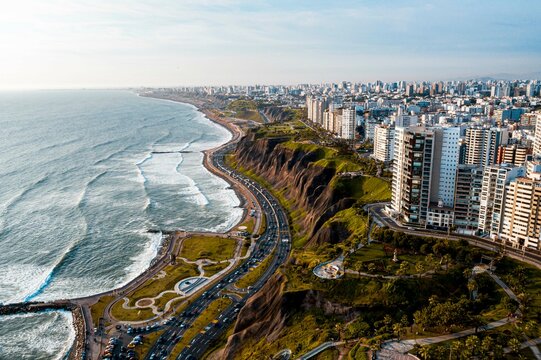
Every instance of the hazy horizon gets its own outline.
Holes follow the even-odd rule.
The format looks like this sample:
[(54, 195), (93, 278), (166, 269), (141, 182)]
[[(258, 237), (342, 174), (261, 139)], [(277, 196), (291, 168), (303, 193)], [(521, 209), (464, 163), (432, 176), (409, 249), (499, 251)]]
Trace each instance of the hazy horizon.
[(501, 73), (516, 74), (540, 73), (541, 45), (536, 38), (541, 26), (536, 18), (541, 8), (541, 3), (528, 0), (518, 6), (502, 0), (470, 2), (463, 0), (450, 3), (443, 1), (340, 1), (299, 1), (292, 4), (285, 1), (202, 0), (168, 1), (79, 1), (55, 0), (45, 3), (34, 0), (24, 0), (5, 4), (0, 19), (0, 90), (45, 89), (159, 87), (203, 85), (223, 85), (323, 83), (343, 81), (399, 81), (448, 80), (490, 76)]

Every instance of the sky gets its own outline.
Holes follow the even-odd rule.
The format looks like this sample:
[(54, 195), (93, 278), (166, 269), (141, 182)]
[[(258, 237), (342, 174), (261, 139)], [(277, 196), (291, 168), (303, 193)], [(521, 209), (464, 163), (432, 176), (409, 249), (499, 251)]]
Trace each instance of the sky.
[(0, 0), (0, 89), (208, 85), (249, 84), (287, 84), (349, 81), (446, 80), (506, 73), (521, 74), (541, 71), (541, 22), (538, 18), (541, 13), (541, 0), (464, 0), (442, 1), (390, 0), (325, 1), (313, 0), (262, 1), (253, 0)]

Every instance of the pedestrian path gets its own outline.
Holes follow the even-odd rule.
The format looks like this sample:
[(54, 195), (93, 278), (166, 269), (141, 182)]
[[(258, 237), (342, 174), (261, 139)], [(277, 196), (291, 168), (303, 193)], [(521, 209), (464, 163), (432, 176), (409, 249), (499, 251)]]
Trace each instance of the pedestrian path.
[[(398, 340), (392, 340), (382, 344), (382, 348), (386, 353), (390, 352), (394, 352), (398, 354), (404, 354), (410, 351), (416, 344), (421, 345), (429, 345), (456, 339), (476, 334), (476, 333), (500, 327), (515, 321), (516, 317), (508, 317), (492, 322), (478, 328), (471, 328), (455, 333), (432, 337), (418, 339)], [(484, 269), (479, 272), (487, 272), (506, 293), (510, 298), (518, 302), (519, 302), (518, 298), (506, 284), (496, 275), (487, 269)]]

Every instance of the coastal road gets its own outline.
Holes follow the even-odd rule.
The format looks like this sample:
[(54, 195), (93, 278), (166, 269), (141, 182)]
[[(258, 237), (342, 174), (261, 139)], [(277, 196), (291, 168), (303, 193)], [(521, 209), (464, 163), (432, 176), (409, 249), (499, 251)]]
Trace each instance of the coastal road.
[(467, 235), (446, 234), (448, 232), (429, 229), (413, 228), (404, 227), (396, 223), (395, 220), (385, 213), (384, 208), (389, 203), (378, 203), (365, 205), (365, 209), (369, 211), (372, 217), (379, 225), (388, 227), (393, 230), (412, 235), (418, 236), (429, 237), (452, 240), (466, 240), (471, 245), (496, 252), (499, 252), (502, 247), (505, 255), (518, 260), (526, 262), (541, 269), (541, 251), (534, 249), (521, 249), (505, 244), (505, 245), (487, 238)]
[(269, 191), (250, 179), (226, 166), (224, 160), (224, 155), (232, 150), (241, 135), (238, 131), (234, 131), (233, 139), (228, 143), (206, 154), (209, 169), (233, 183), (237, 188), (241, 187), (255, 198), (267, 220), (267, 227), (256, 242), (250, 256), (243, 261), (237, 268), (212, 284), (186, 308), (184, 312), (167, 325), (164, 332), (152, 347), (147, 355), (147, 359), (154, 359), (168, 356), (202, 312), (206, 310), (210, 304), (223, 295), (222, 290), (235, 283), (270, 256), (270, 261), (260, 277), (247, 289), (243, 293), (236, 296), (228, 296), (232, 303), (224, 309), (204, 327), (205, 330), (197, 334), (181, 352), (177, 359), (199, 359), (219, 336), (235, 321), (239, 311), (246, 303), (249, 297), (261, 289), (268, 280), (287, 259), (291, 248), (291, 237), (286, 213)]

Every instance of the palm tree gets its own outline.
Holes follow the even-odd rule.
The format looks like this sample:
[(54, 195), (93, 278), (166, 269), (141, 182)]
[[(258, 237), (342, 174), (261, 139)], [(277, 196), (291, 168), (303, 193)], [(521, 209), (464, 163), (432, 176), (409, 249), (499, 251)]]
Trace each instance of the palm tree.
[(400, 336), (402, 328), (400, 323), (396, 323), (392, 325), (393, 333), (397, 336), (398, 340), (400, 340)]
[(419, 277), (421, 276), (424, 270), (424, 264), (422, 262), (418, 262), (415, 267)]
[(449, 254), (445, 254), (441, 259), (441, 263), (445, 264), (445, 271), (447, 272), (449, 268), (449, 264), (451, 261), (451, 256)]
[(508, 343), (508, 347), (510, 348), (511, 353), (516, 354), (520, 351), (521, 344), (519, 340), (516, 338), (514, 337), (510, 339)]
[(462, 350), (461, 356), (466, 359), (469, 359), (473, 357), (476, 353), (479, 348), (480, 344), (479, 338), (477, 336), (473, 335), (469, 336), (466, 340), (465, 345)]
[(451, 343), (449, 356), (449, 360), (457, 359), (459, 357), (463, 350), (463, 344), (460, 340), (456, 340)]
[(479, 348), (479, 354), (482, 359), (487, 358), (493, 349), (494, 347), (494, 341), (491, 336), (487, 336), (482, 340), (481, 345)]
[(418, 353), (422, 360), (427, 360), (431, 359), (431, 353), (432, 353), (430, 345), (424, 345), (420, 347)]
[(477, 289), (477, 285), (475, 281), (476, 280), (470, 279), (472, 280), (468, 281), (467, 287), (470, 294), (470, 299), (473, 300), (473, 292)]

